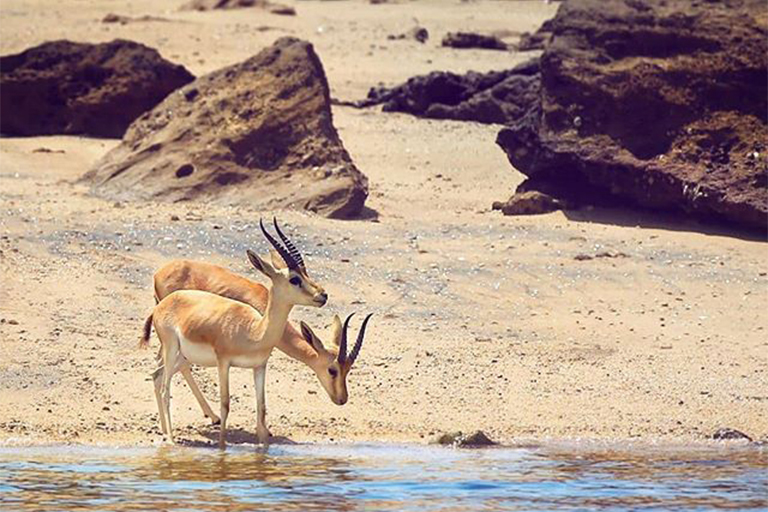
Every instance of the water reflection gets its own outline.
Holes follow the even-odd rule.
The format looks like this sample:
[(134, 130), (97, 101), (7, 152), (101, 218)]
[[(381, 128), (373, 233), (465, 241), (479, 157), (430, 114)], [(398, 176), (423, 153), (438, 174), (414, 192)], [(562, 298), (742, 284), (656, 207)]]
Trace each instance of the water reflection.
[(429, 447), (296, 445), (260, 450), (242, 447), (227, 451), (172, 447), (154, 449), (34, 448), (0, 448), (0, 509), (25, 511), (102, 510), (319, 511), (387, 510), (428, 511), (488, 510), (557, 510), (692, 509), (703, 510), (766, 508), (768, 453), (755, 449), (702, 450), (692, 451), (667, 450), (503, 449), (464, 451)]

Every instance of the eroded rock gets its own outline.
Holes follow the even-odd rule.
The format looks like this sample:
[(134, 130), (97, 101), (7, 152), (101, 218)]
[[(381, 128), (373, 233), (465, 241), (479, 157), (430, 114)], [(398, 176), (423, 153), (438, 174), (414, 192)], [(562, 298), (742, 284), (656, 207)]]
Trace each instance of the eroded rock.
[(768, 17), (763, 16), (764, 3), (757, 0), (729, 0), (721, 3), (672, 0), (663, 3), (644, 0), (573, 0), (563, 4), (550, 24), (552, 39), (541, 59), (541, 90), (538, 113), (516, 120), (500, 132), (497, 140), (514, 167), (532, 179), (524, 186), (577, 202), (603, 204), (606, 199), (624, 206), (676, 211), (704, 219), (720, 218), (733, 224), (765, 230), (768, 217), (768, 57), (764, 45), (768, 31)]
[(505, 71), (484, 73), (470, 72), (464, 75), (460, 75), (448, 72), (433, 72), (427, 75), (411, 78), (406, 83), (392, 88), (381, 87), (370, 89), (367, 99), (356, 103), (361, 108), (383, 103), (383, 111), (407, 112), (420, 117), (443, 119), (451, 119), (489, 123), (509, 123), (528, 114), (530, 108), (537, 108), (540, 82), (538, 74), (538, 60), (532, 60)]
[(26, 136), (60, 134), (80, 134), (101, 137), (121, 137), (131, 122), (163, 100), (170, 92), (192, 81), (195, 77), (183, 67), (164, 60), (156, 50), (132, 41), (120, 40), (99, 44), (77, 43), (62, 40), (46, 43), (17, 54), (0, 57), (0, 132), (7, 135)]
[(297, 207), (335, 218), (353, 217), (361, 212), (367, 195), (367, 179), (353, 164), (332, 123), (328, 84), (321, 64), (310, 43), (293, 38), (283, 38), (252, 58), (202, 77), (171, 95), (161, 104), (131, 125), (121, 144), (107, 154), (83, 179), (91, 183), (95, 193), (118, 200), (147, 198), (174, 201), (201, 199), (214, 200), (228, 204), (247, 204), (262, 207)]
[(494, 202), (492, 206), (492, 210), (499, 210), (505, 215), (531, 215), (548, 213), (560, 210), (564, 208), (563, 204), (559, 200), (548, 195), (537, 191), (528, 191), (515, 193), (505, 202)]

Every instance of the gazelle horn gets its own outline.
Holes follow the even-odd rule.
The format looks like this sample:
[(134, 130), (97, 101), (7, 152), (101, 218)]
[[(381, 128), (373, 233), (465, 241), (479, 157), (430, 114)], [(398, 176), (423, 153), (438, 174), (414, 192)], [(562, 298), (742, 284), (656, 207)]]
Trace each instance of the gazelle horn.
[(277, 221), (275, 217), (273, 217), (274, 226), (279, 236), (289, 251), (291, 255), (296, 263), (300, 268), (304, 269), (305, 267), (302, 255), (296, 247), (290, 240), (281, 230), (278, 225)]
[(270, 243), (277, 251), (283, 259), (288, 267), (292, 269), (296, 269), (300, 267), (299, 266), (295, 259), (292, 256), (289, 251), (284, 248), (280, 243), (267, 232), (263, 224), (263, 220), (260, 218), (260, 227), (264, 235)]
[(347, 357), (347, 334), (349, 322), (355, 313), (352, 313), (345, 319), (342, 330), (341, 337), (339, 345), (339, 352), (337, 357), (338, 363), (342, 364), (346, 361)]
[(366, 328), (367, 324), (373, 313), (369, 313), (365, 318), (360, 329), (356, 342), (349, 356), (350, 365), (354, 364), (354, 363), (357, 358), (363, 343)]

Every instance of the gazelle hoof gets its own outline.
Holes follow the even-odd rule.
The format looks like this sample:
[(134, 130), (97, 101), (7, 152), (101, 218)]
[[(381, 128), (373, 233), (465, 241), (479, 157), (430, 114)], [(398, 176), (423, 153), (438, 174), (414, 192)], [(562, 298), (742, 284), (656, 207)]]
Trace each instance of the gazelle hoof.
[(266, 429), (262, 430), (257, 430), (257, 435), (258, 441), (262, 444), (266, 445), (269, 444), (270, 436), (271, 438), (271, 433)]

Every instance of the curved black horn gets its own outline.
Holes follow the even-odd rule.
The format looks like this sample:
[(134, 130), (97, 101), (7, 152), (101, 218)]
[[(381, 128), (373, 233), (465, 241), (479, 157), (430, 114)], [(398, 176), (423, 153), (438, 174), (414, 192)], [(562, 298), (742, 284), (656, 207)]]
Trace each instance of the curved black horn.
[(277, 233), (291, 254), (298, 266), (302, 268), (305, 268), (302, 255), (296, 247), (290, 240), (281, 230), (275, 217), (273, 217), (273, 222)]
[(369, 313), (365, 318), (360, 329), (356, 342), (349, 356), (350, 365), (354, 363), (360, 351), (364, 338), (367, 324), (373, 313)]
[(355, 313), (352, 313), (345, 319), (342, 330), (341, 339), (339, 345), (339, 352), (337, 357), (338, 363), (344, 363), (347, 358), (347, 334), (349, 322)]
[(259, 223), (261, 230), (264, 235), (271, 244), (277, 251), (283, 259), (289, 268), (297, 268), (298, 266), (296, 262), (289, 252), (274, 238), (267, 232), (263, 224), (263, 220), (261, 218)]

